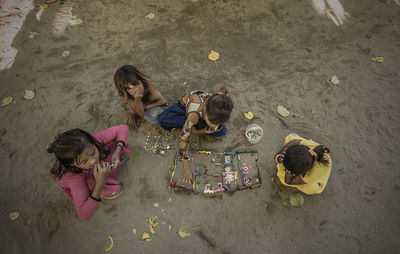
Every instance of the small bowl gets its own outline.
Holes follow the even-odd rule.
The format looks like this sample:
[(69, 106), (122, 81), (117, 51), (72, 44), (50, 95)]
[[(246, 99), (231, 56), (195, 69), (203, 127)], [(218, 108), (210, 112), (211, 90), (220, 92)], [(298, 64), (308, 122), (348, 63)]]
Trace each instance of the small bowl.
[(260, 125), (255, 124), (251, 124), (246, 128), (245, 135), (247, 139), (251, 144), (255, 144), (259, 142), (262, 139), (263, 135), (263, 130)]
[(158, 116), (162, 111), (163, 113), (163, 109), (159, 107), (155, 107), (157, 108), (152, 108), (145, 111), (144, 115), (144, 119), (148, 122), (152, 124), (158, 124)]

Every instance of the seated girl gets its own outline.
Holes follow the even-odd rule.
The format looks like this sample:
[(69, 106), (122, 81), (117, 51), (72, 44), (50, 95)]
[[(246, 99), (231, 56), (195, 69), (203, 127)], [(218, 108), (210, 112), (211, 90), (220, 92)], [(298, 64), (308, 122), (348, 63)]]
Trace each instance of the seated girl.
[(123, 153), (129, 154), (131, 152), (127, 148), (129, 144), (127, 140), (128, 127), (125, 125), (117, 126), (95, 133), (92, 135), (80, 129), (72, 129), (56, 136), (53, 141), (48, 147), (48, 152), (55, 154), (56, 160), (51, 170), (51, 173), (56, 183), (73, 202), (76, 208), (77, 214), (81, 220), (89, 220), (97, 208), (102, 199), (115, 199), (119, 197), (124, 190), (123, 184), (114, 178), (118, 172)]
[(182, 162), (183, 160), (184, 174), (183, 181), (189, 184), (193, 182), (193, 176), (189, 164), (186, 152), (186, 146), (192, 134), (206, 134), (212, 137), (221, 137), (226, 135), (226, 127), (224, 123), (229, 119), (233, 107), (233, 103), (228, 93), (226, 88), (220, 88), (217, 92), (212, 94), (197, 90), (185, 95), (175, 104), (169, 107), (158, 116), (158, 120), (162, 128), (170, 131), (176, 128), (182, 128), (179, 145), (179, 151)]
[(284, 147), (276, 154), (274, 159), (277, 164), (277, 174), (271, 179), (277, 186), (284, 185), (296, 188), (306, 194), (319, 194), (324, 190), (331, 172), (332, 162), (329, 153), (329, 149), (311, 140), (303, 138), (295, 134), (291, 134), (286, 137)]
[(130, 114), (128, 120), (128, 124), (130, 128), (135, 129), (138, 125), (137, 121), (139, 117), (142, 117), (147, 109), (158, 107), (167, 104), (167, 100), (163, 96), (150, 82), (148, 79), (148, 77), (139, 71), (134, 66), (130, 65), (124, 65), (117, 70), (114, 76), (114, 82), (119, 94), (127, 104)]

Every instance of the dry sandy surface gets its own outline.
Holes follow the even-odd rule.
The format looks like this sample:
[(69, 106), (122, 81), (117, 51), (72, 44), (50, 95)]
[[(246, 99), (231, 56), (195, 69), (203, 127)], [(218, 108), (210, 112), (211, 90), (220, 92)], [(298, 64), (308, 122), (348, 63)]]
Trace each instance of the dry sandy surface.
[[(400, 118), (399, 114), (400, 94), (400, 8), (394, 1), (360, 0), (341, 2), (351, 15), (342, 27), (337, 27), (328, 19), (317, 15), (307, 0), (235, 1), (178, 0), (164, 1), (94, 0), (90, 1), (73, 1), (73, 14), (85, 21), (81, 25), (69, 27), (64, 35), (56, 38), (51, 32), (52, 22), (60, 3), (49, 5), (38, 22), (35, 17), (36, 10), (30, 13), (13, 43), (18, 52), (13, 67), (0, 72), (1, 98), (11, 95), (16, 103), (0, 108), (1, 180), (0, 253), (102, 253), (110, 244), (109, 235), (113, 236), (114, 246), (109, 253), (398, 253), (400, 249), (400, 171)], [(168, 190), (168, 176), (173, 165), (173, 152), (163, 157), (143, 151), (147, 129), (160, 130), (144, 122), (139, 130), (128, 132), (134, 154), (121, 170), (118, 178), (126, 185), (126, 192), (118, 200), (103, 202), (89, 222), (80, 222), (71, 202), (54, 183), (48, 171), (53, 159), (44, 149), (57, 132), (77, 127), (93, 132), (126, 122), (126, 117), (113, 85), (113, 75), (118, 66), (129, 63), (146, 72), (172, 105), (187, 90), (198, 88), (211, 91), (222, 86), (228, 87), (235, 104), (228, 126), (229, 132), (225, 139), (214, 142), (202, 138), (197, 141), (202, 147), (218, 150), (232, 150), (251, 147), (259, 150), (263, 187), (219, 196), (212, 198)], [(273, 160), (274, 153), (281, 147), (284, 137), (292, 132), (315, 139), (332, 149), (333, 169), (327, 187), (321, 195), (305, 196), (304, 206), (296, 208), (288, 205), (288, 199), (293, 190), (278, 190), (270, 185), (269, 177), (276, 171)], [(249, 123), (257, 123), (264, 128), (265, 136), (258, 145), (247, 145), (243, 132)], [(151, 242), (141, 241), (142, 232), (149, 232), (146, 221), (151, 216), (157, 216), (160, 222)], [(277, 105), (284, 105), (294, 114), (282, 119), (276, 112)], [(30, 101), (22, 99), (25, 88), (35, 89), (36, 97)], [(211, 49), (220, 52), (220, 59), (214, 63), (206, 58)], [(182, 240), (176, 232), (183, 226), (190, 235)], [(243, 113), (249, 110), (256, 116), (251, 121), (244, 118)], [(383, 64), (370, 61), (374, 56), (384, 56)], [(9, 214), (18, 210), (20, 217), (10, 221)], [(330, 81), (334, 74), (341, 82), (335, 86)], [(40, 33), (33, 39), (28, 39), (29, 31)], [(60, 57), (64, 49), (71, 52), (70, 57)], [(154, 19), (144, 18), (150, 11), (155, 14)]]

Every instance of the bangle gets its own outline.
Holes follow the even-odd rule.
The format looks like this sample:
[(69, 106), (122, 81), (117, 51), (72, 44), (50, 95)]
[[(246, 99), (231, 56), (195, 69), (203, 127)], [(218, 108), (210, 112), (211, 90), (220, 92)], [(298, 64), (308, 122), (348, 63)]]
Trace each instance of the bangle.
[(119, 144), (116, 144), (115, 149), (118, 147), (122, 148), (120, 149), (123, 150), (123, 145)]
[(101, 202), (101, 199), (99, 198), (94, 198), (90, 193), (90, 198), (91, 198), (96, 201), (99, 202)]

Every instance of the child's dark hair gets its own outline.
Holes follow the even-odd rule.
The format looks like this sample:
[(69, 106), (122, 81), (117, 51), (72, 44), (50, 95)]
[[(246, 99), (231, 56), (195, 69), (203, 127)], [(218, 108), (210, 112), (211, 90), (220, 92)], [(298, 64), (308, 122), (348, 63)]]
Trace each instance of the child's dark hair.
[(148, 77), (144, 74), (139, 71), (135, 66), (131, 65), (124, 65), (116, 70), (114, 77), (114, 82), (120, 96), (125, 98), (126, 99), (130, 96), (127, 92), (128, 86), (130, 84), (134, 86), (136, 86), (137, 85), (139, 81), (141, 81), (145, 89), (148, 84)]
[(228, 121), (231, 112), (233, 108), (233, 103), (231, 98), (226, 88), (222, 87), (224, 88), (221, 88), (216, 92), (211, 95), (207, 100), (206, 106), (206, 110), (208, 118), (209, 121), (214, 124), (222, 124)]
[(313, 150), (316, 154), (316, 158), (310, 154), (309, 150), (310, 150), (307, 146), (296, 144), (298, 145), (293, 145), (288, 148), (283, 158), (283, 164), (287, 170), (288, 170), (293, 174), (297, 176), (301, 175), (304, 176), (312, 167), (315, 161), (315, 159), (319, 162), (325, 165), (329, 164), (329, 160), (324, 157), (325, 153), (329, 153), (331, 151), (323, 145), (316, 146)]
[(77, 158), (90, 144), (94, 145), (98, 148), (100, 155), (101, 159), (106, 158), (109, 152), (100, 144), (94, 139), (92, 135), (83, 130), (79, 129), (72, 129), (56, 136), (53, 142), (48, 145), (47, 150), (48, 153), (54, 153), (57, 159), (51, 170), (51, 174), (55, 177), (61, 178), (64, 174), (68, 172), (75, 173), (81, 173), (82, 169), (71, 165), (75, 162)]

